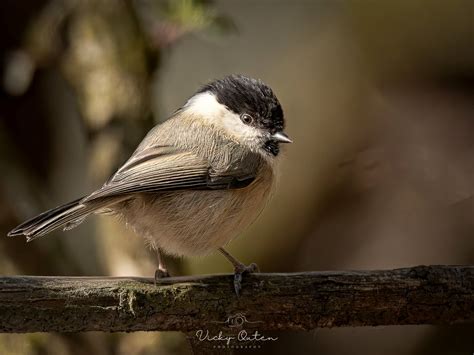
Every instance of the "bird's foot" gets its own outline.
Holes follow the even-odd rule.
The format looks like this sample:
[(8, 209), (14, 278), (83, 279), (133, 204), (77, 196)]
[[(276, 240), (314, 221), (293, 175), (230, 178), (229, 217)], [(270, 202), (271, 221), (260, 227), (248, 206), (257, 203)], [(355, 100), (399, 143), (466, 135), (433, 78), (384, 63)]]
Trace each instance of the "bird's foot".
[(154, 284), (156, 285), (158, 280), (165, 278), (171, 277), (167, 269), (163, 269), (159, 268), (155, 271), (154, 280)]
[(256, 273), (260, 272), (260, 271), (257, 264), (255, 263), (251, 263), (251, 264), (247, 266), (243, 264), (239, 264), (235, 266), (234, 271), (234, 289), (237, 296), (239, 296), (242, 287), (241, 282), (242, 282), (243, 274), (248, 273)]

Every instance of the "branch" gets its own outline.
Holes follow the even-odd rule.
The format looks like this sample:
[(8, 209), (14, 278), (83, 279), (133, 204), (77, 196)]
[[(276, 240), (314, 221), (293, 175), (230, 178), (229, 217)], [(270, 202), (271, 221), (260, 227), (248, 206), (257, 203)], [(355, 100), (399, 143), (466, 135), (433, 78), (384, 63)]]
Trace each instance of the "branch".
[(474, 266), (420, 266), (411, 268), (381, 271), (310, 272), (286, 274), (266, 274), (244, 275), (241, 297), (234, 295), (232, 275), (219, 275), (170, 278), (156, 286), (151, 279), (141, 278), (51, 277), (16, 276), (0, 278), (0, 332), (41, 332), (118, 331), (190, 331), (232, 322), (232, 316), (243, 314), (247, 322), (245, 327), (263, 330), (282, 330), (313, 329), (319, 327), (364, 326), (416, 324), (449, 324), (474, 321)]

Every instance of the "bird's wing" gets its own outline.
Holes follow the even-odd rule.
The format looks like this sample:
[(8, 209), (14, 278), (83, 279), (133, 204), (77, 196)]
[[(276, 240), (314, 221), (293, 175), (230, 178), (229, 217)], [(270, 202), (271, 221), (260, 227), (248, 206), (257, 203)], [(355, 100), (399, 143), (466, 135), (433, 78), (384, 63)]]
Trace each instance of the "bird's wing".
[(102, 188), (85, 197), (82, 203), (102, 198), (126, 194), (181, 190), (192, 189), (226, 189), (241, 188), (249, 185), (255, 179), (255, 174), (247, 169), (229, 169), (229, 171), (217, 171), (212, 168), (209, 162), (188, 151), (183, 151), (170, 146), (153, 146), (135, 155), (107, 181)]

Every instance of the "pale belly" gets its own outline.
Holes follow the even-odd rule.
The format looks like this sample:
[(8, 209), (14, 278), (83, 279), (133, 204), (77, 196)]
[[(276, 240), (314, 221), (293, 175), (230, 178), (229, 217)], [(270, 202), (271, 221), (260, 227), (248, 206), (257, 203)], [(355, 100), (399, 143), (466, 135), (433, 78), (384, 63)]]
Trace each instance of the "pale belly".
[(268, 200), (272, 187), (272, 176), (255, 181), (247, 188), (233, 190), (199, 191), (188, 191), (154, 194), (142, 194), (133, 199), (126, 202), (119, 211), (129, 226), (139, 235), (147, 239), (151, 246), (159, 248), (169, 254), (183, 256), (204, 255), (212, 252), (225, 245), (239, 234), (256, 219)]

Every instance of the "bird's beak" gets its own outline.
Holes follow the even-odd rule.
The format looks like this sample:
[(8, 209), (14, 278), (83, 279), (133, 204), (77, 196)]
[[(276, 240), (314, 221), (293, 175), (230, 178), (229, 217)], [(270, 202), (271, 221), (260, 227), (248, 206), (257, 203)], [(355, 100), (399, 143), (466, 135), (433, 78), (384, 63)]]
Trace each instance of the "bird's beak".
[(293, 141), (283, 132), (278, 132), (274, 134), (273, 133), (272, 138), (273, 140), (280, 143), (292, 143)]

